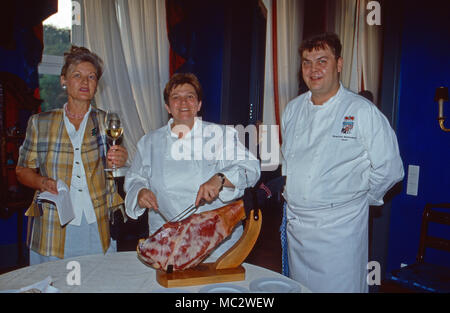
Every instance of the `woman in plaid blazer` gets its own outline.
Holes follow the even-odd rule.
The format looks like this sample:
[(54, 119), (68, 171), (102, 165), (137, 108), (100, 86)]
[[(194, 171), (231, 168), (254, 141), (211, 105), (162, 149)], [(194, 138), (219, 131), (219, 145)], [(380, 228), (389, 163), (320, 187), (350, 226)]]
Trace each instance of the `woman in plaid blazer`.
[[(19, 181), (26, 186), (36, 189), (35, 198), (26, 213), (29, 218), (27, 242), (30, 248), (30, 264), (35, 264), (56, 259), (88, 254), (116, 251), (115, 242), (111, 242), (109, 226), (109, 212), (112, 208), (122, 205), (123, 201), (118, 194), (114, 181), (104, 169), (113, 165), (120, 167), (124, 165), (128, 157), (126, 149), (118, 145), (112, 146), (108, 152), (105, 136), (105, 112), (91, 106), (91, 102), (96, 92), (98, 81), (102, 74), (102, 61), (97, 55), (82, 47), (72, 46), (71, 50), (65, 54), (65, 63), (62, 69), (60, 80), (62, 87), (67, 93), (68, 101), (63, 108), (37, 114), (30, 117), (24, 142), (20, 149), (16, 173)], [(36, 201), (38, 193), (45, 191), (57, 194), (57, 180), (63, 180), (70, 189), (70, 196), (76, 217), (66, 225), (60, 225), (57, 209), (53, 203)]]

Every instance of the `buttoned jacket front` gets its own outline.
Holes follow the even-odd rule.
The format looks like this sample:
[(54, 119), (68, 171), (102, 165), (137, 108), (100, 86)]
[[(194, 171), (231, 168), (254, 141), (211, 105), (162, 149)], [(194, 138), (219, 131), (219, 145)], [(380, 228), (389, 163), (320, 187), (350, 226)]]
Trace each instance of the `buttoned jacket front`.
[[(74, 157), (73, 147), (65, 127), (63, 109), (58, 109), (34, 115), (30, 117), (25, 140), (19, 151), (18, 166), (35, 169), (39, 167), (40, 175), (52, 178), (56, 180), (61, 179), (70, 187), (71, 183)], [(105, 112), (92, 107), (87, 123), (81, 147), (81, 154), (90, 195), (96, 216), (102, 247), (105, 253), (110, 243), (109, 218), (109, 210), (123, 203), (117, 192), (113, 179), (108, 179), (104, 171), (106, 164), (106, 156), (107, 148), (104, 128)], [(30, 248), (42, 255), (64, 258), (65, 228), (60, 225), (56, 207), (52, 203), (36, 201), (37, 191), (31, 204), (25, 214), (31, 218), (32, 230), (27, 239)]]

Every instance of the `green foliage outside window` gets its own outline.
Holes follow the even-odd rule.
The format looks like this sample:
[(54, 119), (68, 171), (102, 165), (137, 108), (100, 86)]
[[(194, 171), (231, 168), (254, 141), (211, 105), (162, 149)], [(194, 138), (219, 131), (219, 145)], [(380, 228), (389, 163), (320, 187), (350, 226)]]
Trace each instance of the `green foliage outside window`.
[(70, 32), (71, 32), (69, 28), (57, 28), (51, 25), (44, 25), (44, 50), (43, 54), (63, 56), (64, 52), (69, 51), (71, 44), (70, 36)]
[[(41, 74), (39, 77), (40, 96), (43, 101), (41, 108), (42, 111), (48, 111), (53, 109), (62, 107), (67, 100), (66, 93), (61, 88), (60, 79), (60, 75)], [(69, 51), (71, 45), (70, 34), (70, 29), (59, 28), (49, 25), (44, 25), (44, 50), (43, 54), (52, 55), (63, 56), (64, 52)]]
[(62, 90), (60, 82), (60, 75), (39, 74), (40, 96), (43, 101), (41, 105), (41, 111), (49, 111), (58, 108), (62, 107), (67, 101), (67, 97), (66, 92)]

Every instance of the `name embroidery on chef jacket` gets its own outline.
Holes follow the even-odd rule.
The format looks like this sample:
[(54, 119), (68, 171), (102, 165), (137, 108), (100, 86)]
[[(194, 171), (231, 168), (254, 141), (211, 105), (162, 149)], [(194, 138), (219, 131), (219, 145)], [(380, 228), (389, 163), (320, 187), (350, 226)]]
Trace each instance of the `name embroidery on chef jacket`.
[(349, 139), (356, 139), (356, 138), (353, 133), (354, 131), (354, 127), (355, 117), (353, 116), (345, 116), (343, 121), (342, 123), (342, 127), (339, 135), (333, 135), (333, 138), (338, 138), (344, 141), (348, 140)]

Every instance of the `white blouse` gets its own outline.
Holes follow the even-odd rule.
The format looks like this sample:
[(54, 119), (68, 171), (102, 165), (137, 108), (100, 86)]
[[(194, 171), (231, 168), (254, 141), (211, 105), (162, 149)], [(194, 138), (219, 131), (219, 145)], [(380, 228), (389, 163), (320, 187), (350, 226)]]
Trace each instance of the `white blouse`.
[(91, 110), (90, 106), (88, 111), (85, 115), (78, 130), (76, 130), (73, 124), (69, 120), (64, 111), (64, 123), (74, 150), (74, 156), (70, 189), (70, 196), (75, 213), (75, 218), (68, 224), (80, 226), (83, 214), (84, 214), (88, 224), (96, 222), (96, 217), (88, 187), (83, 163), (81, 155), (81, 151), (83, 139), (87, 122)]

